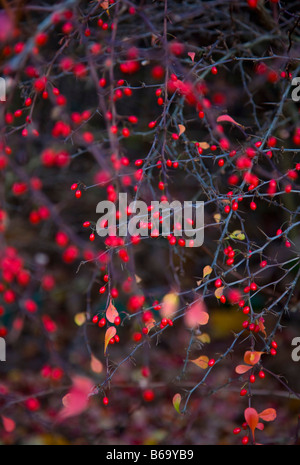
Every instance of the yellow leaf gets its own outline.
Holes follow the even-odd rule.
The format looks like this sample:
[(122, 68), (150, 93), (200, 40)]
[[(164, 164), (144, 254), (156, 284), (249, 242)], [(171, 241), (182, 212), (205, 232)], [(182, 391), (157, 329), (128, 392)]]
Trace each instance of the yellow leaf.
[(211, 340), (209, 334), (205, 333), (202, 334), (197, 336), (197, 338), (200, 342), (205, 343), (210, 343)]
[(240, 230), (235, 230), (229, 237), (232, 239), (244, 240), (245, 238), (245, 234)]
[(170, 292), (164, 296), (161, 307), (160, 314), (163, 318), (169, 318), (171, 319), (177, 310), (179, 305), (179, 298), (176, 292)]
[(200, 142), (198, 143), (199, 147), (200, 147), (205, 150), (206, 149), (208, 149), (210, 147), (208, 143), (206, 142)]
[(223, 287), (217, 288), (215, 292), (215, 296), (217, 299), (221, 299), (220, 298), (223, 294), (224, 285)]
[(114, 326), (110, 326), (106, 331), (104, 341), (104, 354), (106, 354), (107, 347), (109, 343), (110, 339), (111, 339), (115, 336), (116, 332), (116, 328)]
[(74, 320), (75, 322), (78, 326), (82, 326), (85, 322), (86, 320), (86, 316), (85, 312), (80, 312), (82, 313), (78, 313), (74, 316)]
[(217, 224), (218, 223), (219, 223), (221, 219), (221, 215), (219, 213), (215, 213), (217, 214), (214, 214), (214, 218)]
[(208, 363), (209, 359), (207, 356), (203, 355), (197, 358), (198, 359), (190, 360), (190, 361), (199, 367), (203, 369), (206, 369), (208, 367)]
[(178, 413), (182, 413), (180, 411), (181, 395), (178, 393), (174, 395), (173, 400), (173, 405), (175, 409)]
[(210, 274), (212, 272), (212, 268), (208, 265), (204, 267), (203, 272), (203, 278)]

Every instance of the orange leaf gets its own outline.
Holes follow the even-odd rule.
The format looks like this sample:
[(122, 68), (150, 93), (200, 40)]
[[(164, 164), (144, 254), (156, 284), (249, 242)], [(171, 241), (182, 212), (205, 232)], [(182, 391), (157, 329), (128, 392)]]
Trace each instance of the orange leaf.
[(252, 367), (248, 365), (241, 365), (243, 364), (239, 365), (235, 368), (236, 373), (239, 374), (243, 374), (250, 370)]
[(186, 128), (184, 125), (178, 124), (179, 130), (179, 136), (185, 132)]
[(267, 336), (265, 329), (265, 326), (262, 318), (260, 318), (258, 323), (260, 330), (264, 335), (266, 338)]
[(244, 412), (245, 419), (252, 433), (253, 438), (254, 440), (254, 435), (255, 429), (257, 426), (259, 422), (259, 416), (257, 411), (253, 408), (246, 408)]
[(246, 351), (244, 355), (244, 359), (245, 363), (246, 363), (253, 366), (254, 365), (258, 363), (260, 361), (261, 355), (264, 352), (252, 351)]
[(105, 335), (104, 344), (104, 354), (106, 354), (107, 347), (109, 343), (110, 339), (114, 337), (116, 333), (116, 328), (114, 326), (110, 326), (106, 331)]
[(203, 356), (198, 357), (197, 359), (191, 360), (190, 361), (199, 367), (203, 369), (206, 369), (208, 367), (208, 363), (209, 359), (208, 357), (203, 355)]
[(212, 268), (208, 265), (204, 267), (203, 272), (203, 278), (210, 274), (211, 274), (212, 270)]
[(149, 331), (155, 326), (156, 322), (154, 318), (152, 318), (148, 319), (145, 323), (145, 326), (148, 330)]
[(262, 411), (262, 412), (258, 414), (261, 419), (265, 421), (271, 421), (275, 420), (276, 416), (277, 416), (276, 411), (276, 410), (272, 408), (269, 408)]
[(106, 318), (110, 323), (114, 323), (115, 318), (118, 316), (119, 316), (119, 314), (117, 310), (114, 305), (113, 306), (111, 299), (108, 307), (106, 311)]
[(101, 373), (103, 369), (103, 365), (101, 361), (99, 360), (92, 354), (91, 357), (90, 367), (93, 372), (96, 373)]
[(189, 328), (193, 328), (199, 325), (204, 325), (208, 323), (209, 317), (208, 313), (206, 311), (206, 307), (203, 301), (199, 299), (198, 301), (190, 305), (190, 307), (186, 310), (184, 318), (185, 318), (185, 323)]

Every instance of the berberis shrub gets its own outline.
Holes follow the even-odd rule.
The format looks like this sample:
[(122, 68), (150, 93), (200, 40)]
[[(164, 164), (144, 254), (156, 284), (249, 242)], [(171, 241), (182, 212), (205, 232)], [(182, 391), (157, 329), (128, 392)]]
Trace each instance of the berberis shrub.
[[(102, 1), (64, 0), (59, 2), (3, 1), (0, 17), (1, 82), (0, 197), (0, 329), (6, 360), (1, 362), (0, 407), (2, 444), (297, 444), (300, 382), (298, 371), (300, 274), (299, 209), (300, 138), (298, 80), (300, 74), (299, 13), (297, 1), (241, 0), (184, 1), (164, 0), (134, 2), (129, 0)], [(204, 240), (202, 246), (192, 247), (170, 209), (170, 233), (161, 232), (166, 217), (157, 211), (158, 228), (152, 229), (151, 202), (174, 202), (204, 202)], [(115, 204), (117, 225), (126, 225), (135, 216), (139, 234), (110, 234), (109, 223), (96, 212), (97, 205), (105, 200)], [(149, 219), (139, 219), (134, 200), (148, 204)], [(127, 209), (119, 210), (119, 194), (127, 194)], [(186, 219), (192, 229), (196, 225), (195, 212)], [(99, 236), (98, 224), (107, 235)]]

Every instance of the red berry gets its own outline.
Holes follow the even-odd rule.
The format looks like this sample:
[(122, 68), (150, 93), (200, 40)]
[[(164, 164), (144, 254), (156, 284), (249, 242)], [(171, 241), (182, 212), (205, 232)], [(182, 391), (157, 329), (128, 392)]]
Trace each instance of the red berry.
[(106, 324), (106, 320), (107, 319), (103, 318), (99, 320), (101, 321), (98, 322), (98, 326), (100, 327), (104, 327)]
[(208, 366), (211, 367), (215, 364), (215, 359), (210, 359), (208, 362)]
[(237, 427), (238, 428), (234, 428), (233, 433), (234, 434), (236, 435), (240, 433), (241, 432), (241, 428)]
[(242, 390), (241, 388), (240, 395), (241, 396), (245, 396), (247, 393), (247, 389), (243, 388)]
[(120, 325), (121, 321), (121, 319), (118, 315), (114, 320), (114, 324), (117, 326)]
[(108, 405), (109, 401), (108, 397), (104, 397), (103, 399), (103, 403), (105, 406)]
[(149, 389), (145, 390), (143, 394), (143, 398), (146, 402), (150, 402), (153, 401), (155, 396), (153, 390)]
[(254, 383), (256, 379), (255, 376), (256, 375), (251, 374), (253, 375), (250, 375), (249, 379), (250, 383)]
[(249, 440), (249, 437), (248, 436), (244, 436), (242, 439), (242, 444), (244, 445), (248, 444)]
[(220, 288), (222, 285), (222, 281), (219, 277), (215, 282), (215, 286), (216, 288)]

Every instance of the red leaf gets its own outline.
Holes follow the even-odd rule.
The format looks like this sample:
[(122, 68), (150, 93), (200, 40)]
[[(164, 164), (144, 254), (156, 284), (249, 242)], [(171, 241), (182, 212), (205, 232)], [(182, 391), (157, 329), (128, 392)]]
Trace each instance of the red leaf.
[(208, 313), (206, 311), (206, 307), (203, 301), (202, 300), (198, 300), (198, 301), (192, 304), (187, 310), (185, 314), (185, 323), (189, 328), (193, 328), (198, 326), (199, 325), (204, 325), (208, 323), (209, 317)]
[(14, 430), (16, 426), (14, 420), (11, 419), (7, 417), (3, 416), (1, 416), (3, 424), (3, 426), (6, 432), (10, 433)]
[(242, 125), (235, 121), (231, 116), (227, 115), (222, 115), (218, 117), (217, 120), (218, 124), (220, 122), (229, 122), (233, 124), (238, 126), (242, 126)]
[(73, 385), (69, 392), (63, 397), (62, 401), (64, 406), (59, 413), (58, 418), (59, 421), (62, 421), (67, 418), (73, 416), (78, 415), (85, 410), (88, 404), (88, 396), (91, 392), (93, 387), (93, 383), (89, 378), (78, 376), (73, 377)]
[(255, 429), (257, 426), (259, 422), (259, 416), (257, 411), (253, 408), (246, 408), (244, 412), (245, 419), (252, 433), (253, 438), (254, 440), (254, 435)]
[(117, 310), (114, 305), (113, 306), (111, 299), (108, 307), (106, 311), (106, 318), (110, 323), (114, 323), (115, 318), (118, 316), (119, 316), (119, 314)]

